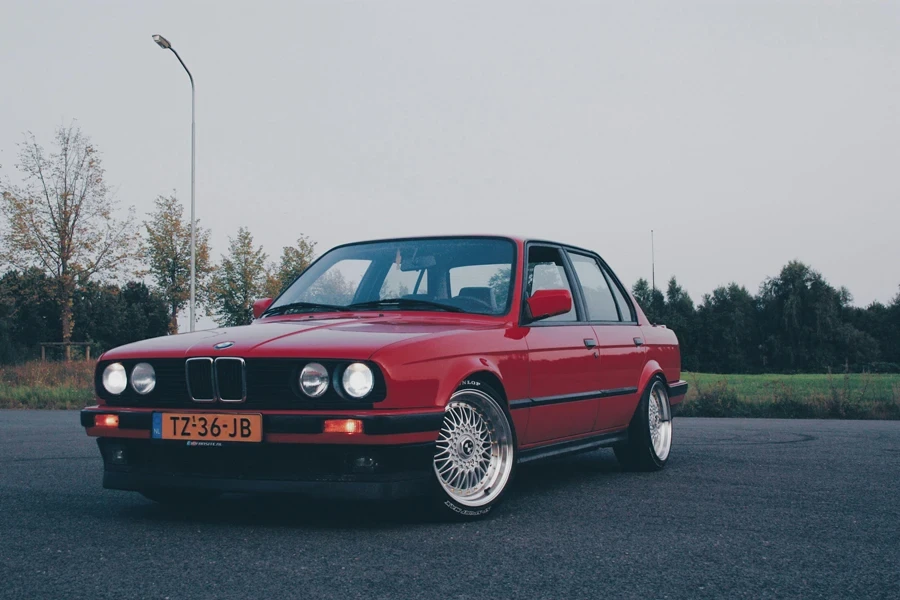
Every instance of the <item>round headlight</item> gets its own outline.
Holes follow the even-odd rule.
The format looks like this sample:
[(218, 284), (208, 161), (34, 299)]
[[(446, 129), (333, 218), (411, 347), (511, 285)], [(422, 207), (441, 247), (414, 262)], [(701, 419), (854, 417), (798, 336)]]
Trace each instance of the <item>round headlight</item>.
[(363, 363), (353, 363), (345, 369), (342, 379), (343, 388), (347, 394), (354, 398), (359, 399), (364, 397), (371, 392), (374, 386), (374, 376), (371, 369)]
[(324, 366), (318, 363), (309, 363), (302, 369), (299, 379), (299, 385), (302, 392), (308, 396), (314, 398), (322, 396), (328, 388), (329, 382), (328, 371)]
[(121, 394), (127, 387), (127, 378), (125, 369), (121, 363), (112, 363), (105, 368), (102, 377), (103, 386), (109, 394), (117, 395)]
[(155, 371), (152, 365), (143, 362), (137, 364), (133, 369), (131, 375), (131, 383), (132, 387), (138, 394), (145, 395), (149, 393), (154, 389), (156, 381)]

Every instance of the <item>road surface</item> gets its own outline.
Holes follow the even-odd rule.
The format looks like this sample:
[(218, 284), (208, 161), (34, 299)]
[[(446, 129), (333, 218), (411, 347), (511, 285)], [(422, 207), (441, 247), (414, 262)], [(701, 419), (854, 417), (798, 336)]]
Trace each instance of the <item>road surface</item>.
[(408, 598), (475, 599), (536, 598), (900, 598), (900, 422), (707, 419), (676, 419), (673, 451), (667, 469), (655, 474), (622, 473), (609, 449), (521, 468), (507, 501), (486, 521), (463, 524), (434, 523), (411, 503), (379, 505), (313, 501), (297, 498), (226, 497), (210, 506), (187, 514), (168, 511), (132, 493), (101, 490), (101, 463), (95, 442), (84, 435), (75, 412), (0, 411), (0, 598)]

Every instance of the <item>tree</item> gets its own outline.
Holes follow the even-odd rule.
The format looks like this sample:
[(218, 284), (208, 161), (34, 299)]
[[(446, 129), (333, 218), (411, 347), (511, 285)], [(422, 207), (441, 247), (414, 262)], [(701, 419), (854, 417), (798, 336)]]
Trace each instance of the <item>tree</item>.
[(0, 259), (19, 269), (37, 267), (55, 280), (54, 296), (59, 306), (61, 338), (64, 343), (71, 340), (73, 326), (72, 309), (76, 285), (88, 283), (93, 278), (113, 275), (129, 264), (136, 254), (137, 240), (134, 224), (133, 208), (122, 221), (114, 217), (118, 204), (109, 193), (99, 152), (77, 126), (57, 129), (55, 137), (55, 150), (48, 155), (32, 134), (20, 146), (18, 169), (23, 179), (21, 187), (3, 181), (0, 211), (6, 219), (0, 242)]
[[(156, 209), (144, 223), (147, 239), (145, 246), (149, 263), (149, 271), (158, 292), (167, 304), (169, 319), (168, 331), (173, 334), (178, 332), (178, 314), (185, 309), (190, 297), (190, 243), (191, 237), (190, 224), (183, 221), (184, 208), (174, 195), (160, 196), (155, 200)], [(195, 266), (197, 291), (206, 285), (207, 278), (212, 271), (210, 262), (209, 231), (196, 226), (196, 247)]]
[(511, 271), (511, 267), (501, 267), (489, 278), (488, 285), (491, 287), (498, 307), (505, 307), (508, 302), (510, 287)]
[(0, 363), (8, 363), (19, 362), (40, 356), (38, 341), (51, 339), (59, 330), (59, 314), (58, 305), (54, 298), (55, 284), (44, 272), (35, 267), (22, 272), (10, 271), (0, 277)]
[(705, 372), (728, 373), (740, 373), (749, 371), (761, 366), (759, 343), (757, 306), (754, 298), (747, 289), (735, 283), (717, 288), (710, 294), (705, 295), (697, 311), (696, 328), (697, 358), (700, 368)]
[(665, 305), (663, 313), (663, 323), (668, 327), (676, 332), (679, 339), (682, 363), (684, 369), (690, 371), (698, 369), (697, 352), (697, 345), (696, 311), (692, 300), (688, 293), (678, 284), (674, 275), (668, 283), (665, 299)]
[(279, 265), (270, 267), (266, 285), (266, 296), (274, 298), (287, 288), (301, 273), (307, 269), (314, 259), (316, 243), (304, 235), (300, 235), (295, 246), (289, 246), (283, 247)]
[(847, 364), (859, 364), (869, 362), (877, 352), (877, 345), (871, 338), (846, 322), (852, 298), (845, 288), (835, 289), (817, 272), (799, 261), (790, 261), (777, 277), (769, 278), (761, 285), (758, 301), (760, 305), (760, 324), (767, 364), (781, 371), (820, 372), (832, 367), (839, 368)]
[(252, 321), (252, 303), (265, 295), (267, 279), (266, 261), (268, 257), (261, 247), (254, 247), (253, 237), (247, 228), (241, 227), (235, 238), (229, 238), (229, 252), (227, 256), (223, 256), (211, 279), (207, 295), (207, 303), (215, 314), (214, 318), (220, 325), (227, 326), (247, 325)]
[(640, 278), (634, 285), (632, 289), (632, 293), (635, 299), (651, 323), (664, 323), (665, 303), (665, 298), (661, 292), (655, 288), (651, 289), (650, 285), (646, 279)]
[(148, 338), (166, 335), (169, 321), (168, 306), (162, 296), (154, 292), (144, 283), (131, 281), (120, 287), (114, 285), (91, 282), (77, 290), (74, 303), (75, 325), (72, 339), (83, 342), (91, 342), (96, 351), (101, 352), (114, 347)]

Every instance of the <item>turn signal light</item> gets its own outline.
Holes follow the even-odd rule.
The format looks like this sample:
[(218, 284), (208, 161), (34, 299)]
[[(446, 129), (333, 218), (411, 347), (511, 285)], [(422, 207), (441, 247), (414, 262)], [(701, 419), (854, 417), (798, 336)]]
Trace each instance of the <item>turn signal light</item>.
[(363, 421), (356, 419), (341, 419), (339, 420), (326, 420), (324, 423), (324, 433), (336, 433), (359, 434), (363, 433)]
[(118, 428), (119, 424), (119, 419), (118, 415), (95, 415), (94, 424), (97, 427)]

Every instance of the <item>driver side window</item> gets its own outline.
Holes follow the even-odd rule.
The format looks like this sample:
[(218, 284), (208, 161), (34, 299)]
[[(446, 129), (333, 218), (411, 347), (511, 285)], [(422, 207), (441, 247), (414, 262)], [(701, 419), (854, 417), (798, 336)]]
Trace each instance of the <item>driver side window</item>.
[[(550, 247), (536, 246), (529, 246), (528, 251), (526, 291), (526, 297), (530, 297), (535, 291), (549, 289), (564, 289), (572, 293), (564, 265), (563, 258), (559, 249)], [(569, 322), (578, 320), (574, 304), (568, 313), (547, 318), (542, 321), (546, 322)]]

